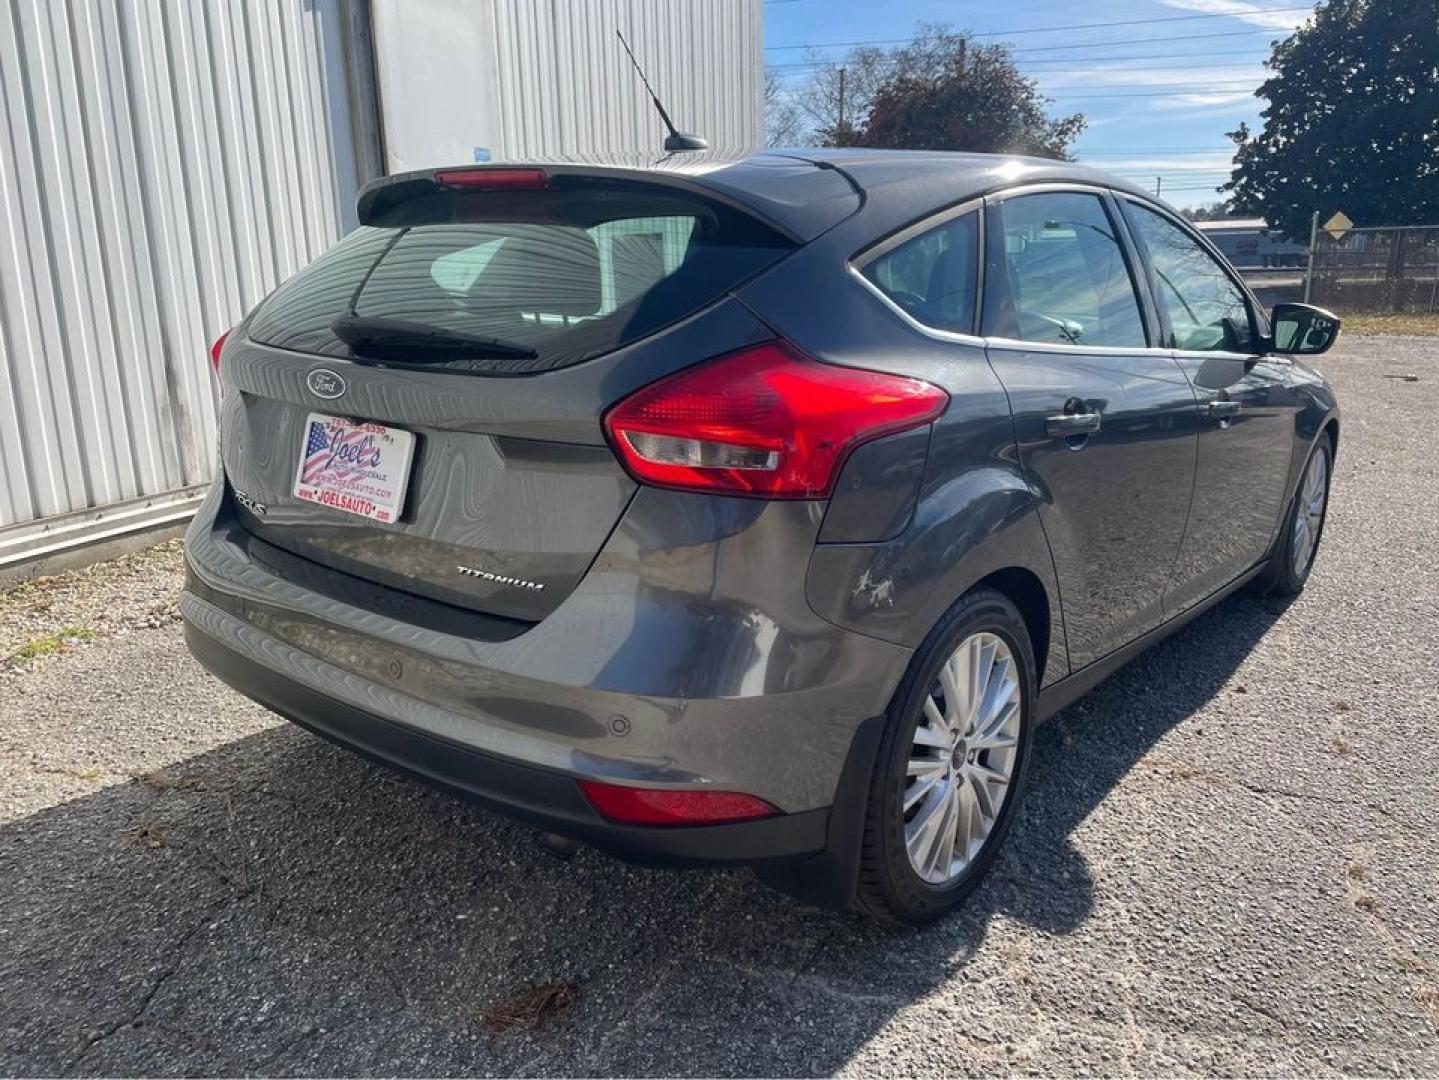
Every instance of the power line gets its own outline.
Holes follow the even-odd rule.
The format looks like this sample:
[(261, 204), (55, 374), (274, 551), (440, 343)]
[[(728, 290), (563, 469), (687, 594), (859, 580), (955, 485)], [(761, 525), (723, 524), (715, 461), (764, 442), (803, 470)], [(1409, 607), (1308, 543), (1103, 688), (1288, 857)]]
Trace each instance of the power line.
[(1242, 89), (1251, 88), (1257, 84), (1251, 80), (1206, 81), (1187, 79), (1179, 81), (1136, 82), (1076, 84), (1045, 88), (1044, 93), (1064, 93), (1071, 90), (1095, 91), (1122, 90), (1136, 91), (1163, 90), (1204, 92)]
[(1066, 51), (1073, 50), (1168, 41), (1188, 41), (1245, 36), (1260, 33), (1275, 35), (1276, 31), (1269, 29), (1250, 29), (1235, 31), (1224, 31), (1205, 34), (1182, 35), (1133, 39), (1052, 46), (1030, 47), (1013, 50), (1016, 55), (1024, 53)]
[[(1184, 166), (1157, 166), (1152, 162), (1147, 165), (1138, 165), (1118, 167), (1107, 166), (1108, 171), (1122, 173), (1152, 174), (1156, 172), (1169, 173), (1189, 173), (1188, 179), (1198, 181), (1209, 175), (1216, 175), (1229, 172), (1232, 166), (1227, 164), (1210, 167)], [(1081, 153), (1080, 158), (1087, 156)]]
[[(1095, 64), (1132, 60), (1163, 59), (1194, 59), (1207, 58), (1208, 53), (1188, 51), (1190, 52), (1170, 52), (1113, 56), (1099, 56), (1088, 58)], [(1226, 63), (1237, 57), (1261, 59), (1269, 56), (1271, 51), (1266, 45), (1252, 51), (1227, 53)], [(1049, 57), (1024, 60), (1027, 65), (1059, 63), (1073, 63), (1083, 61), (1085, 57)], [(1117, 69), (1118, 70), (1141, 70), (1135, 68)], [(1051, 74), (1063, 69), (1050, 69)], [(1088, 71), (1093, 68), (1075, 70)]]
[(1228, 147), (1202, 148), (1160, 148), (1148, 147), (1128, 149), (1117, 149), (1113, 148), (1081, 152), (1086, 156), (1127, 156), (1146, 153), (1158, 155), (1175, 154), (1183, 155), (1198, 154), (1211, 154), (1225, 152), (1231, 152), (1235, 149), (1232, 145)]
[(1044, 96), (1052, 98), (1072, 101), (1077, 100), (1106, 99), (1144, 99), (1178, 97), (1206, 97), (1218, 95), (1228, 97), (1240, 96), (1249, 98), (1255, 89), (1252, 85), (1241, 88), (1223, 88), (1131, 93), (1096, 93), (1066, 94), (1062, 91), (1049, 90), (1044, 92)]
[[(1022, 34), (1045, 33), (1207, 19), (1240, 17), (1244, 14), (1265, 14), (1313, 10), (1311, 5), (1255, 9), (1241, 13), (1228, 12), (1114, 21), (969, 33), (963, 35), (972, 38), (1017, 36)], [(765, 46), (765, 51), (772, 51), (850, 47), (870, 45), (905, 44), (916, 40), (912, 37), (892, 39), (865, 39), (852, 41), (810, 44), (796, 44)], [(767, 0), (767, 2), (795, 2), (795, 0)]]
[[(1092, 57), (1094, 65), (1135, 60), (1164, 59), (1202, 59), (1208, 54), (1192, 52), (1166, 52), (1158, 53)], [(832, 60), (782, 65), (770, 65), (769, 70), (782, 77), (803, 76), (835, 65)], [(1084, 61), (1082, 57), (1033, 58), (1023, 62), (1027, 65), (1046, 64), (1071, 64)], [(1236, 58), (1255, 60), (1269, 56), (1270, 50), (1266, 47), (1254, 52), (1230, 53), (1226, 59), (1226, 66), (1232, 66), (1231, 61)], [(1081, 68), (1052, 68), (1028, 74), (1045, 75), (1073, 73), (1078, 74), (1094, 74), (1094, 66)], [(1171, 70), (1171, 64), (1161, 67), (1114, 67), (1106, 70), (1119, 71), (1140, 71)]]
[[(1235, 31), (1225, 31), (1206, 34), (1177, 35), (1050, 46), (1029, 47), (1011, 50), (1013, 55), (1104, 48), (1128, 45), (1183, 41), (1206, 40), (1220, 38), (1245, 37), (1258, 33), (1274, 35), (1276, 31), (1263, 29), (1250, 29)], [(812, 61), (770, 65), (774, 69), (823, 66), (833, 61)], [(1109, 58), (1100, 56), (1093, 59), (1102, 60)]]

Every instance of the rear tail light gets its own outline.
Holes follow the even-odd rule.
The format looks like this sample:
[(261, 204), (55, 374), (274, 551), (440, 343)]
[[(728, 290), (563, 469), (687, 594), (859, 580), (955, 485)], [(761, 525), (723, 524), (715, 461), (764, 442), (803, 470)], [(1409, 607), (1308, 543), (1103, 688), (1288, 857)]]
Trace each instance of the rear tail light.
[(220, 359), (224, 344), (232, 330), (226, 330), (217, 337), (210, 347), (210, 356), (213, 369), (218, 377), (220, 373)]
[(942, 389), (917, 379), (827, 364), (805, 357), (783, 342), (770, 342), (712, 360), (649, 385), (616, 405), (604, 418), (608, 437), (629, 470), (641, 482), (675, 488), (790, 499), (827, 497), (845, 456), (860, 443), (927, 423), (943, 413), (949, 398)]
[(601, 815), (612, 820), (628, 824), (649, 825), (686, 825), (734, 822), (773, 816), (779, 812), (774, 806), (755, 796), (736, 792), (697, 790), (651, 789), (616, 785), (595, 781), (579, 781), (583, 794)]
[(445, 186), (465, 188), (475, 190), (542, 190), (547, 183), (544, 170), (533, 169), (477, 168), (458, 168), (437, 171), (434, 175), (435, 182)]

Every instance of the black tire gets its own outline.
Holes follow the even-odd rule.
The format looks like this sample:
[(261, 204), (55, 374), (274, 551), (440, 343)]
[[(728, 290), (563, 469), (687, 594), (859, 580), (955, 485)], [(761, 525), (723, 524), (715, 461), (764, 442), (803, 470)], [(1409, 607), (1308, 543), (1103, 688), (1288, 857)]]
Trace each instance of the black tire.
[[(887, 920), (921, 925), (952, 912), (975, 890), (995, 859), (1022, 800), (1033, 735), (1037, 680), (1033, 646), (1024, 620), (1011, 600), (996, 590), (981, 587), (963, 596), (935, 627), (915, 655), (891, 703), (870, 786), (861, 857), (856, 906), (865, 913)], [(954, 880), (940, 887), (925, 881), (912, 867), (905, 847), (903, 798), (906, 782), (906, 768), (913, 739), (927, 695), (937, 679), (941, 667), (963, 640), (982, 631), (1001, 637), (1017, 662), (1021, 699), (1021, 716), (1013, 771), (1007, 792), (988, 837), (967, 868)]]
[[(1326, 431), (1316, 442), (1307, 459), (1266, 567), (1256, 580), (1260, 591), (1283, 597), (1293, 597), (1302, 591), (1311, 573), (1317, 557), (1327, 517), (1329, 489), (1332, 478), (1333, 460), (1333, 444), (1330, 434)], [(1323, 454), (1325, 461), (1325, 493), (1324, 504), (1311, 555), (1302, 570), (1295, 570), (1293, 554), (1293, 543), (1301, 512), (1301, 498), (1305, 480), (1315, 456)]]

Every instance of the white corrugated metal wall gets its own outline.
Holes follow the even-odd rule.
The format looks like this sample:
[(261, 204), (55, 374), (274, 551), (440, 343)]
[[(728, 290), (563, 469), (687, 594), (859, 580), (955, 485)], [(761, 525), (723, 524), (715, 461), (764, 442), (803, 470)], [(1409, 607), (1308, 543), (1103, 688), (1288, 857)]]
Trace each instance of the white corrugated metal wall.
[(763, 0), (0, 0), (0, 570), (34, 555), (155, 520), (156, 511), (183, 516), (189, 490), (212, 478), (217, 392), (208, 364), (208, 343), (279, 282), (297, 271), (351, 227), (357, 184), (380, 168), (375, 89), (370, 83), (368, 31), (373, 16), (391, 171), (471, 158), (475, 147), (493, 148), (495, 159), (655, 152), (664, 134), (613, 33), (624, 30), (680, 127), (706, 136), (717, 150), (742, 151), (762, 146)]
[(665, 132), (652, 104), (624, 54), (614, 31), (622, 30), (679, 129), (703, 136), (720, 153), (743, 153), (763, 148), (763, 0), (373, 0), (377, 61), (389, 172), (482, 160), (477, 151), (496, 160), (578, 159), (594, 155), (658, 154)]
[(206, 354), (209, 342), (280, 281), (299, 269), (348, 229), (357, 177), (345, 64), (341, 0), (12, 0), (0, 4), (0, 527), (183, 489), (211, 477), (217, 397)]

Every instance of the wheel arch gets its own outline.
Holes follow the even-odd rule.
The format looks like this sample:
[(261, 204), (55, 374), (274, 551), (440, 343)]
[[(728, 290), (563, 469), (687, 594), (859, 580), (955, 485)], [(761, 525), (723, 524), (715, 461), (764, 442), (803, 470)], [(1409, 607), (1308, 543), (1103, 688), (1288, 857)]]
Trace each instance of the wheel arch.
[(893, 541), (881, 544), (822, 544), (817, 547), (808, 572), (807, 594), (811, 607), (829, 622), (915, 649), (960, 599), (979, 585), (991, 585), (1006, 595), (1021, 611), (1030, 630), (1041, 687), (1068, 675), (1068, 654), (1052, 556), (1037, 513), (1034, 493), (1019, 475), (995, 468), (970, 472), (923, 499), (908, 530)]
[(992, 572), (972, 585), (965, 593), (981, 588), (991, 588), (1007, 597), (1019, 611), (1028, 630), (1037, 672), (1042, 682), (1046, 668), (1052, 635), (1052, 616), (1048, 594), (1040, 577), (1027, 567), (1015, 565), (1002, 568)]

